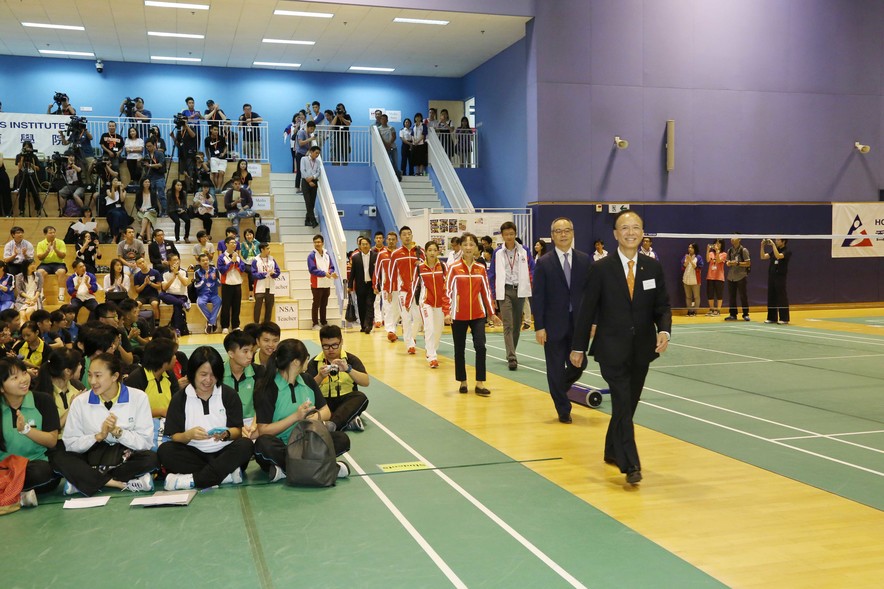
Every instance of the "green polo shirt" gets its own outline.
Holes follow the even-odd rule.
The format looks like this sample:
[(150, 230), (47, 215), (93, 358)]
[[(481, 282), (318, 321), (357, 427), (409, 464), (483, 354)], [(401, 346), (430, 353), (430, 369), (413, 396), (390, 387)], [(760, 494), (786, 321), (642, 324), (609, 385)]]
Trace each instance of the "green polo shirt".
[(254, 397), (254, 390), (256, 382), (255, 369), (255, 364), (250, 364), (244, 369), (242, 377), (240, 381), (236, 381), (232, 374), (229, 361), (224, 362), (224, 370), (223, 383), (235, 390), (238, 394), (241, 400), (243, 408), (243, 419), (255, 418)]
[[(315, 394), (315, 390), (305, 382), (302, 375), (298, 376), (295, 386), (293, 399), (290, 384), (278, 373), (274, 381), (275, 389), (266, 390), (260, 395), (255, 408), (257, 416), (257, 422), (267, 424), (279, 421), (295, 413), (301, 404), (309, 400), (319, 409), (326, 404), (324, 397)], [(287, 443), (295, 424), (278, 434), (278, 438)]]
[[(4, 399), (0, 399), (0, 416), (3, 426), (3, 438), (5, 442), (6, 451), (0, 450), (0, 461), (10, 455), (17, 455), (32, 460), (46, 460), (46, 454), (47, 448), (33, 441), (28, 437), (18, 432), (12, 410)], [(57, 431), (59, 427), (59, 421), (54, 401), (48, 394), (28, 392), (18, 410), (24, 415), (26, 422), (30, 424), (32, 428), (44, 431)]]

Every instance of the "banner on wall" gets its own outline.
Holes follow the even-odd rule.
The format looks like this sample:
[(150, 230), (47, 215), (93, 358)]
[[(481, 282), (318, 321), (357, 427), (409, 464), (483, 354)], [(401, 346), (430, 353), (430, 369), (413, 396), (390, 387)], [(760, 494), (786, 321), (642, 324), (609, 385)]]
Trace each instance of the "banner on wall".
[(487, 235), (492, 237), (495, 246), (503, 241), (500, 235), (500, 226), (505, 222), (514, 220), (512, 213), (429, 213), (429, 239), (439, 244), (443, 257), (447, 257), (451, 251), (451, 238), (458, 237), (465, 232), (471, 232), (479, 238)]
[(44, 154), (50, 154), (56, 151), (62, 152), (67, 148), (61, 144), (61, 131), (65, 129), (70, 121), (70, 116), (21, 113), (0, 113), (0, 153), (7, 158), (14, 158), (16, 154), (20, 153), (23, 141), (31, 141), (35, 150)]
[(832, 236), (840, 236), (832, 241), (832, 258), (884, 257), (884, 203), (838, 203), (832, 205)]

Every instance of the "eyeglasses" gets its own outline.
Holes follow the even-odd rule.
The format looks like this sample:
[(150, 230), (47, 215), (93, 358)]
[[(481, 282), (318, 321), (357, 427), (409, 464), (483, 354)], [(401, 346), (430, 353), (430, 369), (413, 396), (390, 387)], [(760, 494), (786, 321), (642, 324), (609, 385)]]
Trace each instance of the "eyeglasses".
[(573, 228), (568, 228), (564, 229), (556, 229), (551, 232), (555, 234), (558, 235), (563, 235), (572, 234), (573, 232)]
[(323, 350), (336, 350), (340, 348), (341, 342), (336, 342), (338, 343), (326, 344), (322, 344), (321, 346)]
[(117, 315), (110, 315), (102, 317), (104, 319), (111, 319), (115, 320), (118, 319)]

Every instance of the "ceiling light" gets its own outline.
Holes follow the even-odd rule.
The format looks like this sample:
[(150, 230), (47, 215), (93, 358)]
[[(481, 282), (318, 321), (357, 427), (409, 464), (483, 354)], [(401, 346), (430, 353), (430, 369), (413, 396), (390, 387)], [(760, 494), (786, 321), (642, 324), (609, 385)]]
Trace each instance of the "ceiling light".
[(264, 43), (281, 44), (304, 45), (315, 45), (315, 41), (292, 40), (278, 39), (273, 39), (265, 38), (261, 41)]
[(276, 9), (278, 10), (274, 10), (274, 15), (283, 16), (296, 16), (314, 18), (333, 18), (335, 14), (331, 13), (308, 12), (298, 11), (294, 11), (282, 10)]
[(149, 31), (147, 36), (166, 37), (184, 38), (193, 39), (204, 39), (206, 36), (199, 34), (189, 34), (173, 33), (165, 32)]
[(281, 67), (292, 67), (296, 68), (301, 67), (301, 63), (292, 63), (272, 62), (256, 61), (252, 64), (258, 66)]
[(80, 31), (84, 31), (86, 29), (82, 26), (60, 25), (41, 23), (21, 22), (22, 26), (26, 27), (37, 28), (42, 28), (64, 30)]
[(209, 10), (210, 6), (203, 4), (197, 4), (159, 1), (145, 0), (144, 5), (146, 6), (168, 8), (175, 8), (195, 10)]
[(42, 49), (38, 52), (42, 54), (55, 55), (82, 56), (83, 57), (95, 57), (95, 54), (92, 52), (79, 52), (73, 51), (51, 50), (46, 50)]
[(200, 58), (181, 57), (167, 56), (153, 56), (152, 54), (151, 58), (152, 60), (165, 61), (174, 61), (197, 62), (201, 62)]
[(391, 72), (395, 71), (395, 68), (376, 67), (360, 66), (352, 66), (348, 69), (351, 71), (361, 71), (384, 72)]
[(435, 25), (445, 25), (449, 24), (449, 21), (441, 20), (417, 19), (413, 18), (404, 18), (398, 17), (393, 19), (393, 22), (402, 23), (418, 24)]

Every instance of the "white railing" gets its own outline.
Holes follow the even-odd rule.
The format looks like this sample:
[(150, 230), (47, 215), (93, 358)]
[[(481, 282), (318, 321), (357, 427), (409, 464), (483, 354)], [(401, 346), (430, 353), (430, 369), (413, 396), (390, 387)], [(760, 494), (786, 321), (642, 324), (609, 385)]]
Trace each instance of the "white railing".
[(435, 132), (440, 142), (442, 149), (454, 167), (474, 168), (478, 167), (478, 141), (477, 129), (473, 128), (451, 128), (449, 132), (441, 131), (437, 128), (431, 128)]
[(326, 174), (324, 163), (319, 158), (322, 169), (319, 179), (317, 199), (320, 206), (321, 225), (326, 247), (334, 261), (335, 265), (338, 269), (339, 278), (335, 282), (335, 288), (339, 307), (339, 311), (343, 313), (343, 305), (348, 292), (342, 280), (346, 279), (347, 249), (346, 239), (340, 218), (337, 212), (337, 207), (331, 187)]
[(351, 164), (366, 165), (370, 164), (372, 151), (370, 141), (369, 127), (358, 126), (351, 126), (344, 128), (319, 125), (316, 130), (317, 136), (317, 144), (322, 148), (321, 155), (326, 165), (347, 165)]
[(370, 128), (372, 161), (379, 177), (382, 189), (388, 200), (396, 226), (401, 227), (410, 223), (414, 213), (410, 208), (389, 158), (384, 144), (376, 128)]
[(457, 212), (474, 212), (474, 207), (452, 165), (450, 157), (442, 140), (444, 136), (440, 137), (435, 129), (430, 129), (428, 143), (429, 163), (435, 172), (441, 188), (448, 200), (450, 207)]
[[(166, 157), (178, 161), (180, 153), (173, 147), (175, 142), (172, 136), (176, 130), (174, 119), (153, 117), (149, 123), (126, 117), (88, 116), (86, 126), (92, 137), (91, 144), (96, 155), (101, 156), (100, 136), (108, 131), (108, 123), (112, 121), (117, 125), (115, 132), (123, 137), (124, 141), (128, 136), (129, 127), (135, 127), (142, 139), (146, 139), (151, 127), (156, 127), (166, 146), (165, 153)], [(257, 162), (269, 163), (270, 150), (269, 143), (269, 127), (267, 121), (259, 123), (253, 127), (241, 127), (237, 120), (228, 120), (217, 123), (228, 147), (228, 160), (244, 159)], [(197, 152), (204, 151), (204, 140), (209, 134), (209, 122), (203, 120), (191, 125), (197, 136)]]

